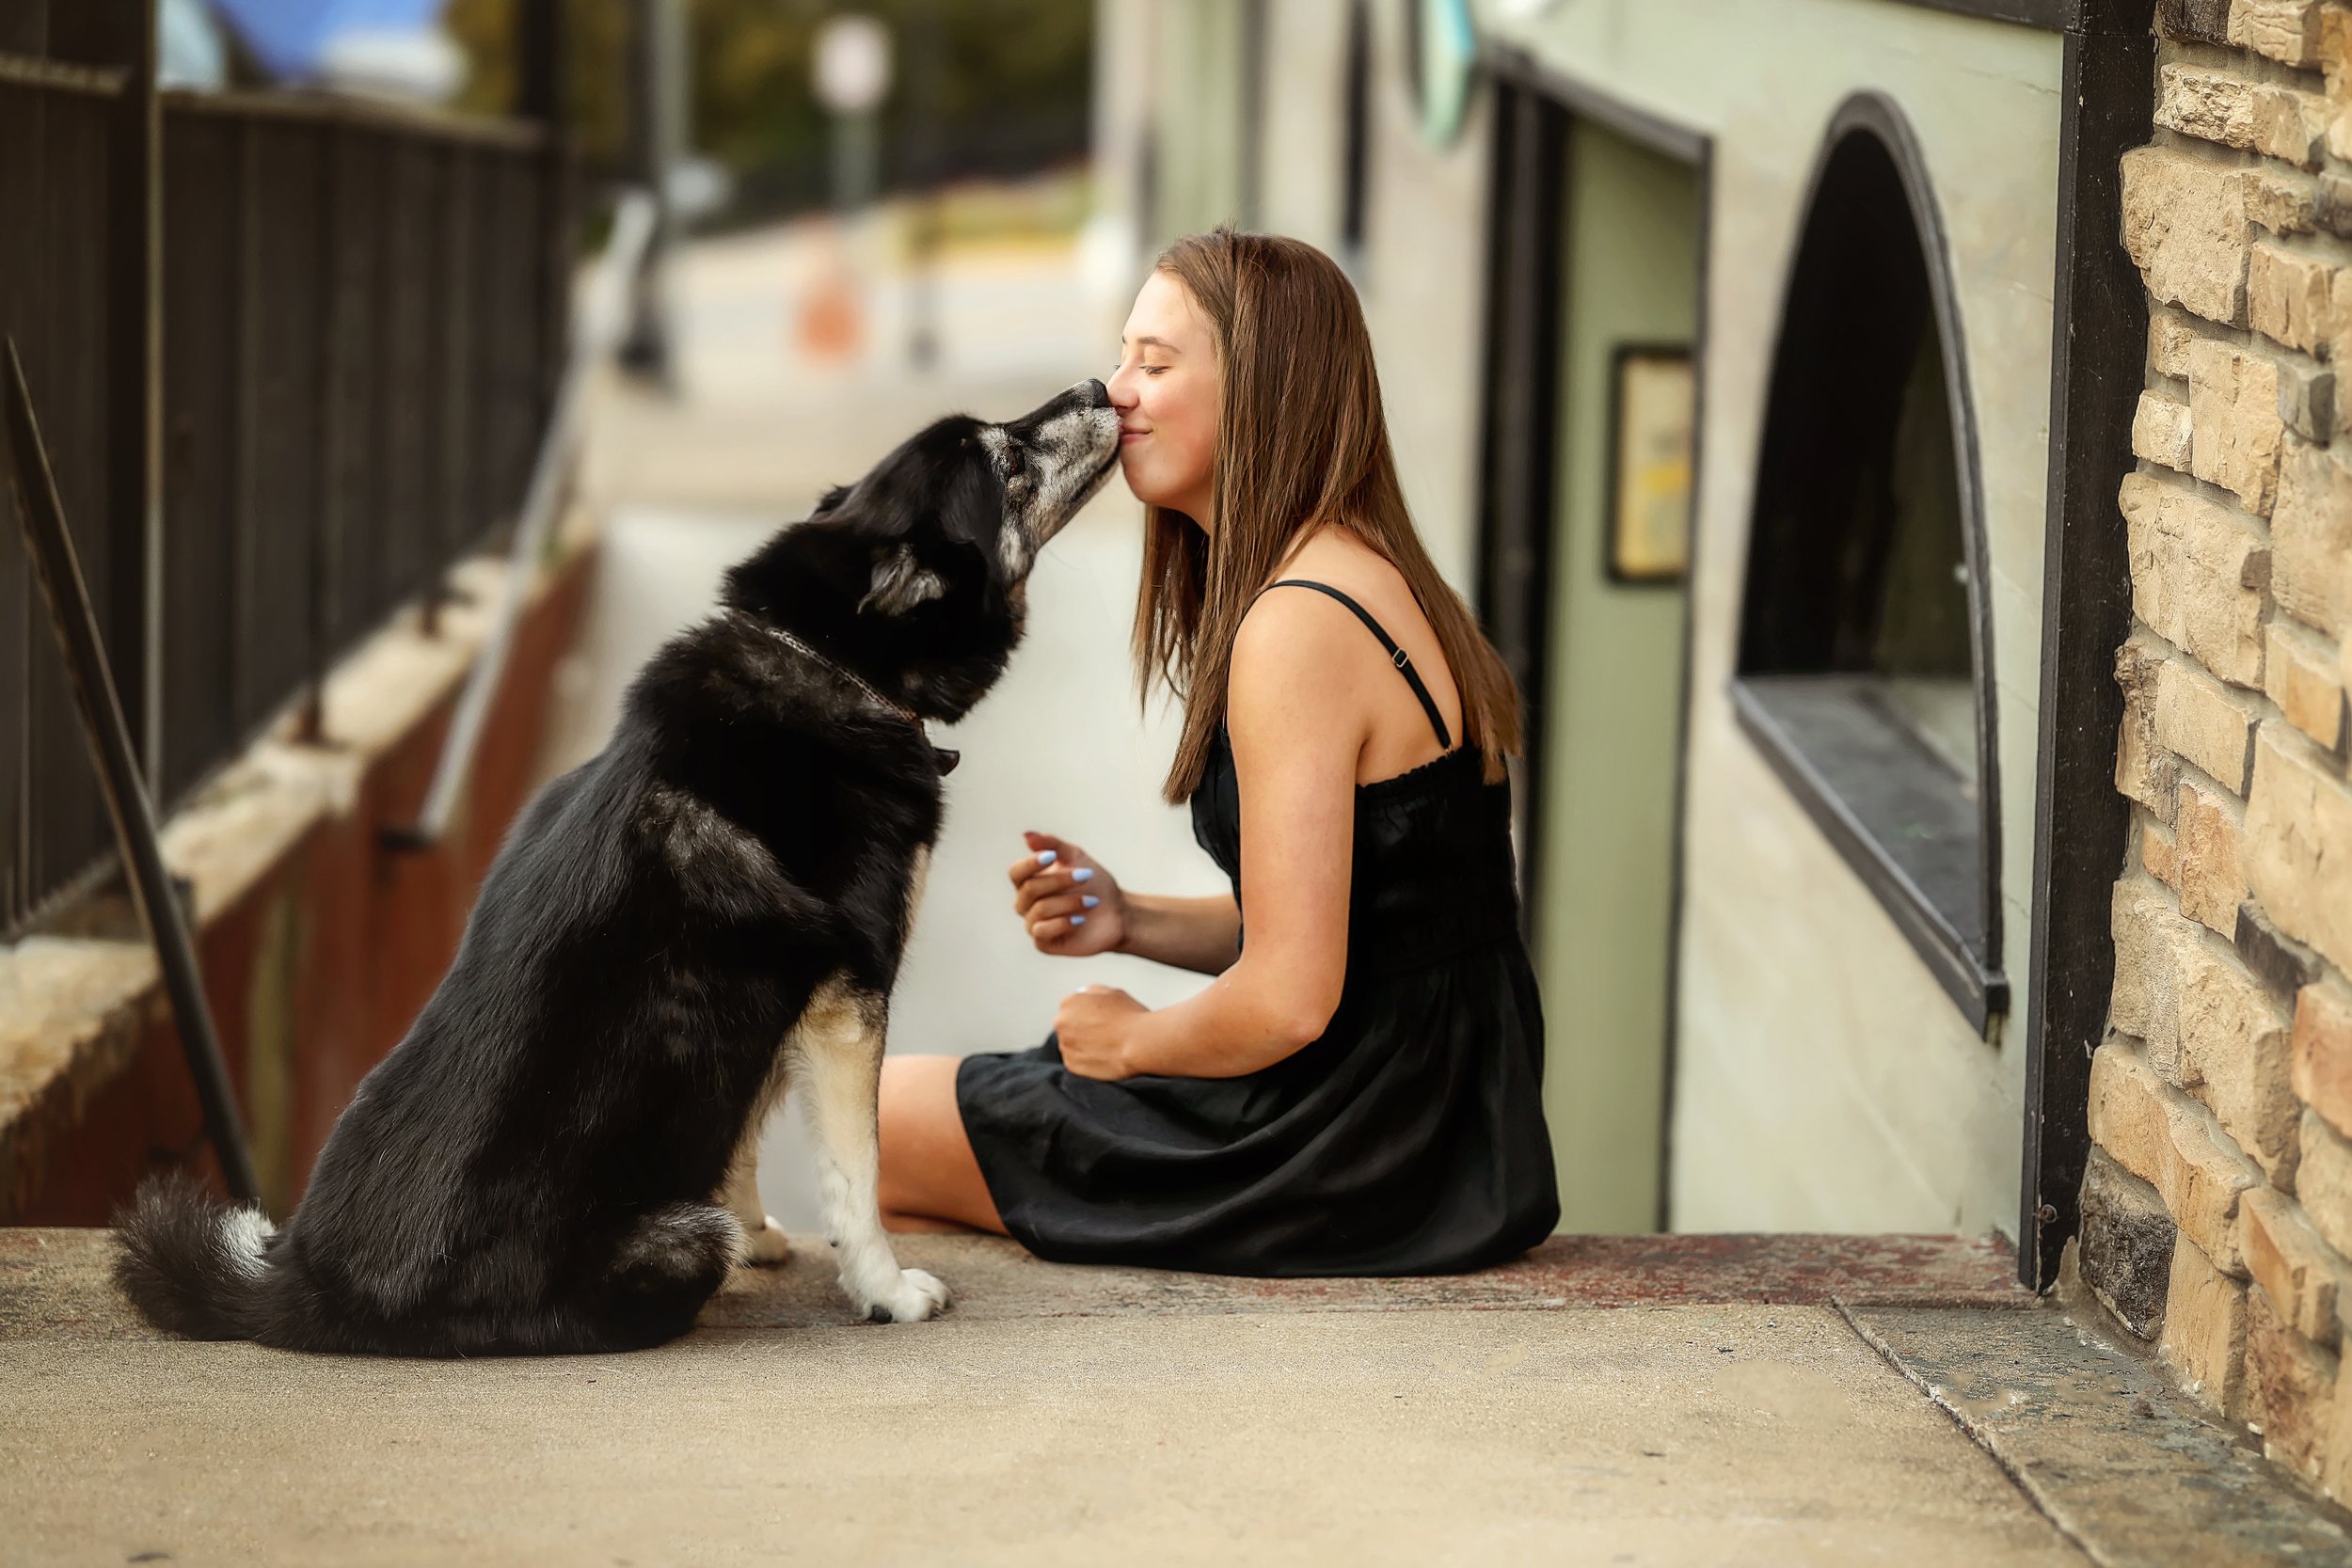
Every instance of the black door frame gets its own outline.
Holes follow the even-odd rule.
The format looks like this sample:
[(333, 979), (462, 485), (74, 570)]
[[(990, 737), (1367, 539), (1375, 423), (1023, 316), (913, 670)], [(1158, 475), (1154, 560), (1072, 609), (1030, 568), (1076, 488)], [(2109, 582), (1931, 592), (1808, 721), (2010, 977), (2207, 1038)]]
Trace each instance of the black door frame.
[(1714, 138), (1547, 68), (1524, 50), (1489, 40), (1481, 60), (1496, 97), (1486, 236), (1487, 291), (1483, 354), (1476, 609), (1521, 688), (1523, 749), (1515, 786), (1523, 935), (1534, 937), (1535, 879), (1544, 828), (1541, 811), (1551, 580), (1565, 270), (1568, 245), (1566, 145), (1577, 121), (1587, 122), (1693, 168), (1698, 187), (1697, 286), (1691, 353), (1694, 385), (1692, 551), (1683, 576), (1667, 940), (1667, 962), (1656, 1227), (1669, 1228), (1684, 870), (1683, 828), (1689, 747), (1693, 624), (1690, 590), (1697, 570), (1697, 486), (1703, 465), (1712, 232)]
[(2079, 1190), (2089, 1152), (2088, 1097), (2090, 1054), (2105, 1032), (2115, 964), (2108, 908), (2126, 848), (2129, 806), (2113, 783), (2122, 701), (2112, 660), (2130, 632), (2130, 570), (2116, 499), (2121, 479), (2134, 467), (2129, 428), (2143, 385), (2148, 314), (2144, 283), (2122, 248), (2121, 155), (2153, 136), (2155, 0), (2073, 0), (2063, 31), (2064, 119), (2059, 167), (2034, 833), (2033, 910), (2027, 988), (2026, 1072), (2016, 1258), (2019, 1281), (2040, 1291), (2056, 1285), (2062, 1250), (2079, 1227)]
[(1486, 227), (1487, 269), (1481, 388), (1476, 610), (1520, 688), (1522, 749), (1514, 795), (1523, 935), (1533, 937), (1533, 876), (1541, 828), (1536, 803), (1543, 759), (1544, 701), (1549, 642), (1543, 603), (1550, 574), (1550, 520), (1558, 396), (1561, 288), (1564, 243), (1566, 113), (1542, 91), (1498, 73), (1493, 85), (1493, 136)]

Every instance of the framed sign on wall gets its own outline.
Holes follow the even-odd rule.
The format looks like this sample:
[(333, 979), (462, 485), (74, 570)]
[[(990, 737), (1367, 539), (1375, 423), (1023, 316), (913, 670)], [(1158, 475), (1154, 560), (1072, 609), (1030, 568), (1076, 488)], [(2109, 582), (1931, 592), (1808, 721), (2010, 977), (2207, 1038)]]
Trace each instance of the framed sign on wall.
[(1611, 385), (1611, 468), (1604, 538), (1607, 572), (1612, 580), (1628, 583), (1670, 583), (1681, 580), (1689, 567), (1696, 386), (1690, 349), (1685, 345), (1625, 344), (1615, 349)]

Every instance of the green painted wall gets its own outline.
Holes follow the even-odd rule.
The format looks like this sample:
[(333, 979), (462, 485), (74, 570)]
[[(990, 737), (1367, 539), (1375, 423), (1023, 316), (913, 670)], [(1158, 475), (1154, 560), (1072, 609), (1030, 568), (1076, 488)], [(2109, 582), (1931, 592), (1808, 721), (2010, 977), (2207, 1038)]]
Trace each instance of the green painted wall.
[(1613, 583), (1603, 569), (1612, 362), (1618, 344), (1691, 342), (1695, 329), (1702, 194), (1696, 171), (1581, 122), (1569, 139), (1560, 441), (1554, 531), (1542, 835), (1536, 897), (1536, 955), (1547, 1016), (1546, 1109), (1555, 1145), (1565, 1231), (1618, 1232), (1654, 1229), (1657, 1219), (1663, 1103), (1672, 859), (1684, 590)]

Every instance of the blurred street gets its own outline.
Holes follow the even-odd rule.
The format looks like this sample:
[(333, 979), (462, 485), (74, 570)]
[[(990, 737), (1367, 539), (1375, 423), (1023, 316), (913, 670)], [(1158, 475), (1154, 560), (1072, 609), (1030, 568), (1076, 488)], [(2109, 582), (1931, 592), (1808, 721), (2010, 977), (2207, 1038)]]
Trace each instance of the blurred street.
[[(1071, 383), (1109, 369), (1136, 282), (1110, 293), (1084, 277), (1075, 243), (1030, 237), (949, 250), (936, 282), (937, 370), (909, 366), (911, 274), (886, 261), (897, 212), (882, 210), (868, 249), (885, 254), (868, 287), (864, 352), (840, 363), (813, 359), (798, 344), (799, 307), (818, 281), (834, 239), (823, 219), (694, 243), (681, 252), (672, 278), (675, 397), (615, 383), (601, 401), (588, 438), (588, 499), (607, 515), (602, 558), (580, 641), (560, 675), (544, 774), (570, 768), (603, 744), (628, 679), (662, 639), (709, 611), (721, 572), (929, 420), (954, 408), (1000, 419), (1023, 412)], [(1188, 817), (1158, 799), (1174, 733), (1156, 705), (1149, 722), (1137, 712), (1127, 646), (1139, 560), (1139, 506), (1116, 478), (1042, 555), (1031, 578), (1029, 635), (1007, 679), (963, 724), (933, 735), (963, 756), (948, 784), (949, 815), (894, 1006), (891, 1050), (907, 1053), (1022, 1049), (1042, 1039), (1059, 996), (1089, 980), (1122, 986), (1153, 1006), (1183, 996), (1197, 978), (1119, 957), (1081, 964), (1037, 955), (1011, 911), (1005, 867), (1023, 851), (1023, 829), (1049, 831), (1088, 847), (1128, 886), (1153, 892), (1216, 892), (1222, 878), (1192, 843)], [(761, 1180), (771, 1212), (792, 1230), (818, 1228), (812, 1164), (797, 1111), (771, 1126)]]

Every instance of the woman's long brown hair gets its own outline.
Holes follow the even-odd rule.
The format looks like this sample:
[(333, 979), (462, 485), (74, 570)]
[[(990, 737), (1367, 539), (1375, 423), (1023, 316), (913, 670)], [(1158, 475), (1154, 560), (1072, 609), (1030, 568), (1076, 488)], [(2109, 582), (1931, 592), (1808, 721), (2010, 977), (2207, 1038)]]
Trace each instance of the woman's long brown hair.
[(1146, 699), (1157, 679), (1184, 703), (1184, 723), (1164, 792), (1171, 803), (1188, 800), (1202, 781), (1211, 741), (1225, 715), (1232, 650), (1242, 621), (1255, 597), (1307, 532), (1329, 522), (1344, 528), (1397, 567), (1432, 625), (1461, 697), (1463, 743), (1480, 748), (1489, 782), (1504, 777), (1503, 758), (1520, 748), (1516, 684), (1466, 605), (1438, 574), (1418, 537), (1396, 477), (1370, 339), (1354, 289), (1336, 264), (1312, 245), (1282, 236), (1243, 233), (1225, 226), (1171, 244), (1154, 264), (1184, 286), (1214, 333), (1221, 375), (1214, 475), (1215, 531), (1164, 507), (1146, 505), (1144, 564), (1133, 633), (1138, 680)]

